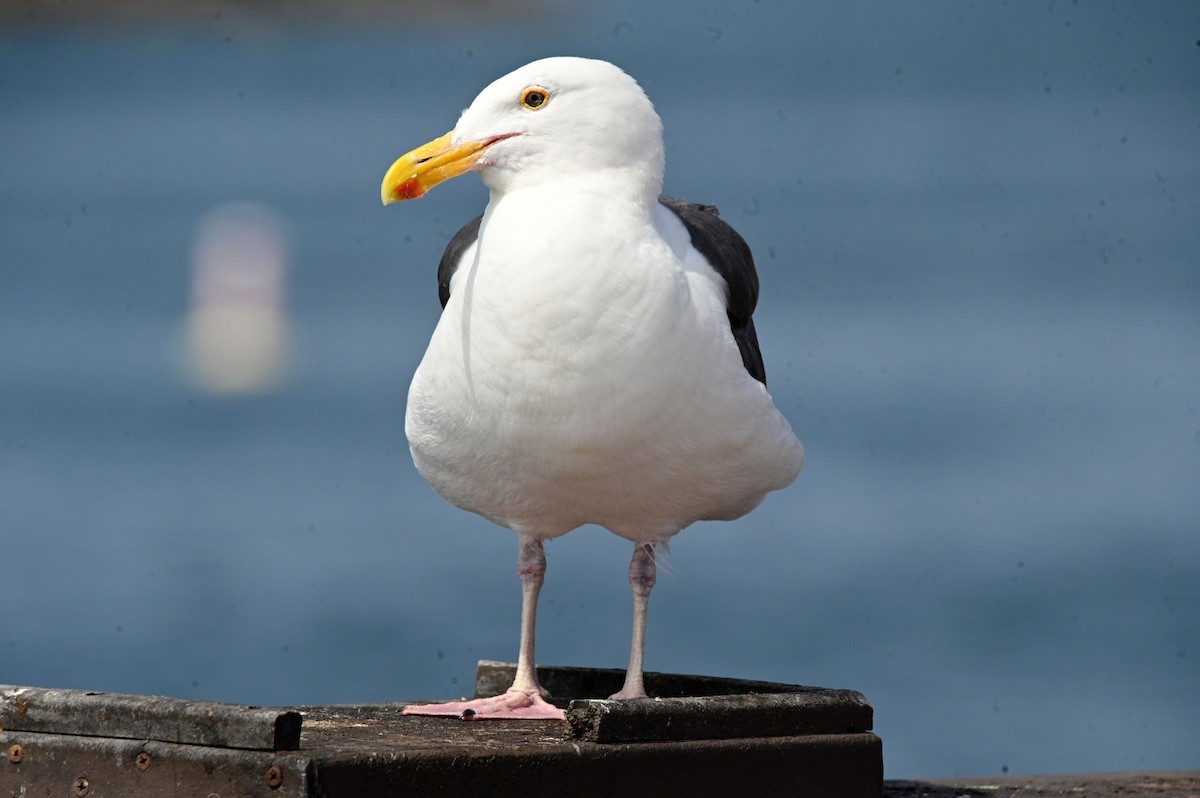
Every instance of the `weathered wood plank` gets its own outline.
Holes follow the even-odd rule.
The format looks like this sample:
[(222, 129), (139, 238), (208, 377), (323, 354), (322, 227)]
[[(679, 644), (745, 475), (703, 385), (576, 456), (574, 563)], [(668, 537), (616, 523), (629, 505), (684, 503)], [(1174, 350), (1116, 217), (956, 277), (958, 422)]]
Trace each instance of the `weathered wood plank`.
[(572, 701), (568, 709), (567, 720), (575, 737), (601, 743), (679, 740), (751, 738), (786, 736), (862, 733), (870, 730), (870, 709), (862, 702), (833, 691), (814, 691), (810, 693), (712, 696), (630, 700), (626, 701), (598, 700)]
[[(547, 667), (538, 669), (539, 680), (555, 697), (574, 696), (567, 704), (567, 720), (574, 737), (600, 743), (747, 738), (870, 732), (874, 713), (861, 692), (712, 677), (654, 673), (645, 674), (646, 688), (653, 698), (617, 701), (579, 696), (608, 695), (621, 688), (624, 670)], [(507, 689), (515, 673), (515, 664), (482, 660), (477, 671), (476, 695), (495, 695)]]
[(302, 716), (294, 711), (153, 696), (0, 685), (0, 730), (146, 740), (224, 748), (274, 751), (295, 750), (299, 747)]
[(1142, 772), (987, 777), (970, 779), (936, 779), (925, 781), (889, 781), (884, 783), (883, 798), (1034, 798), (1173, 798), (1190, 798), (1200, 795), (1200, 771)]
[(873, 733), (604, 744), (570, 738), (561, 722), (505, 720), (462, 721), (452, 717), (401, 716), (392, 709), (380, 716), (366, 707), (331, 707), (306, 709), (306, 744), (315, 746), (316, 770), (321, 798), (454, 795), (496, 798), (607, 798), (624, 795), (683, 796), (802, 795), (808, 798), (879, 798), (882, 778), (881, 741)]

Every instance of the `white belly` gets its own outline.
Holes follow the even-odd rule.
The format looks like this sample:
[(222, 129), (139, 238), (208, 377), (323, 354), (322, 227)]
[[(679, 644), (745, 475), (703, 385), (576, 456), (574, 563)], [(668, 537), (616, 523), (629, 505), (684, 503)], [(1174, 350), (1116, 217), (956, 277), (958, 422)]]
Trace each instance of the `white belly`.
[[(722, 285), (710, 268), (681, 263), (652, 227), (641, 238), (624, 233), (604, 245), (573, 248), (569, 242), (547, 241), (540, 247), (492, 234), (501, 209), (493, 209), (477, 259), (460, 267), (449, 301), (410, 388), (405, 428), (419, 472), (449, 501), (523, 534), (551, 537), (592, 522), (635, 541), (665, 540), (695, 520), (735, 518), (748, 512), (769, 492), (789, 485), (801, 469), (802, 449), (763, 386), (747, 374), (725, 318)], [(591, 231), (603, 238), (603, 222)]]

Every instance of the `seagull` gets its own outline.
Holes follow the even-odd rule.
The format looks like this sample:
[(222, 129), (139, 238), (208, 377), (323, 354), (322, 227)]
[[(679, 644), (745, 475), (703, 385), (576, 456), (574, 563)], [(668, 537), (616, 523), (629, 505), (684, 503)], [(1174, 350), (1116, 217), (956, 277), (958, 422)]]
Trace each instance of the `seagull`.
[(522, 602), (518, 663), (512, 688), (496, 697), (408, 707), (407, 713), (483, 718), (564, 718), (537, 681), (534, 653), (537, 604), (546, 569), (544, 543), (586, 524), (597, 524), (634, 543), (628, 575), (633, 597), (633, 634), (624, 686), (611, 699), (644, 699), (643, 666), (648, 600), (656, 578), (656, 561), (674, 535), (698, 520), (736, 520), (797, 478), (803, 463), (803, 448), (769, 394), (752, 316), (759, 289), (750, 248), (712, 207), (661, 196), (665, 162), (661, 120), (637, 81), (607, 61), (556, 56), (527, 64), (489, 84), (462, 114), (452, 131), (400, 157), (386, 172), (381, 189), (383, 204), (421, 197), (432, 187), (467, 172), (477, 173), (491, 193), (485, 211), (455, 234), (439, 263), (438, 288), (443, 310), (408, 393), (405, 428), (416, 468), (441, 496), (516, 533)]

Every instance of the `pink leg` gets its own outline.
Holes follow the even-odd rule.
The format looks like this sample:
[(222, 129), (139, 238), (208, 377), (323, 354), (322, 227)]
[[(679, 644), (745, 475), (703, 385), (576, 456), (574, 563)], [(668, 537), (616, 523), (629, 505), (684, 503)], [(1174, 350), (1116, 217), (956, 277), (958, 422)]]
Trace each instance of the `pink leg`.
[(534, 653), (537, 600), (544, 580), (546, 565), (542, 540), (533, 538), (521, 538), (518, 572), (522, 583), (522, 604), (521, 635), (517, 669), (513, 684), (506, 693), (494, 697), (447, 703), (408, 706), (403, 710), (403, 714), (438, 715), (453, 715), (463, 719), (514, 718), (565, 719), (565, 712), (546, 701), (536, 675)]
[(655, 548), (653, 543), (638, 543), (635, 547), (629, 570), (629, 581), (632, 589), (634, 610), (633, 631), (629, 664), (623, 688), (609, 698), (618, 699), (643, 698), (647, 697), (643, 683), (643, 667), (646, 623), (649, 597), (656, 580)]

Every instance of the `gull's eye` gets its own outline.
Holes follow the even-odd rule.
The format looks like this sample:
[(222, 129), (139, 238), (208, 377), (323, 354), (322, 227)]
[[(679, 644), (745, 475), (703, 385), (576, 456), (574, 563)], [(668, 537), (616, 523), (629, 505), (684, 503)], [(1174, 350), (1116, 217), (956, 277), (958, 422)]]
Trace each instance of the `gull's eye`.
[(548, 102), (549, 96), (549, 92), (542, 88), (536, 86), (527, 88), (521, 94), (520, 101), (523, 107), (532, 110), (537, 110), (543, 107)]

